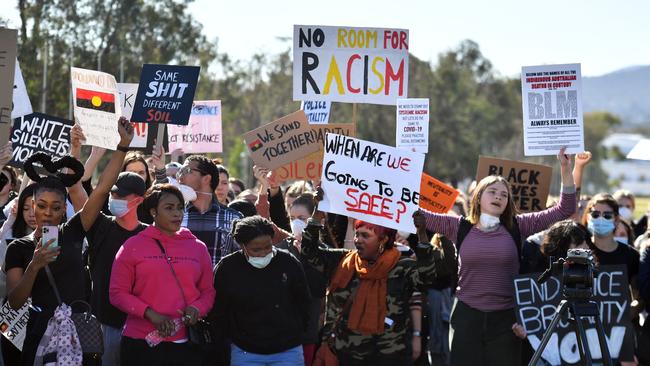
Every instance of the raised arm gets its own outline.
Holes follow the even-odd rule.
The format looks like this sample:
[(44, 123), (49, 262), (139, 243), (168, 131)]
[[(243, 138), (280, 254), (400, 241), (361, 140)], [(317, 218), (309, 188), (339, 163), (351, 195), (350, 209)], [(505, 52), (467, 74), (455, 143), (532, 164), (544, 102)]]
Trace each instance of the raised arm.
[(81, 180), (84, 182), (89, 181), (92, 177), (97, 166), (104, 154), (106, 149), (101, 147), (93, 146), (90, 154), (84, 166), (84, 175)]
[(583, 173), (585, 168), (591, 160), (592, 156), (591, 152), (585, 150), (585, 152), (577, 154), (575, 158), (575, 165), (573, 169), (572, 175), (573, 177), (575, 188), (578, 196), (581, 189)]
[[(75, 212), (81, 210), (86, 201), (88, 196), (84, 189), (80, 180), (72, 186), (68, 188), (69, 199), (73, 206)], [(70, 140), (70, 155), (74, 157), (78, 160), (80, 159), (82, 142), (85, 138), (82, 128), (79, 124), (75, 124), (71, 129)]]
[(119, 174), (127, 151), (133, 136), (133, 126), (126, 118), (121, 117), (118, 122), (118, 131), (120, 135), (120, 142), (116, 150), (112, 154), (111, 159), (101, 175), (97, 186), (93, 191), (83, 207), (80, 214), (81, 223), (85, 231), (90, 230), (97, 216), (101, 210), (108, 194), (116, 181)]
[(564, 147), (560, 152), (557, 157), (560, 163), (562, 182), (562, 193), (558, 205), (543, 211), (517, 215), (517, 219), (522, 237), (525, 238), (535, 233), (545, 230), (556, 222), (566, 219), (575, 213), (576, 207), (576, 198), (574, 180), (571, 167), (571, 156), (564, 154)]

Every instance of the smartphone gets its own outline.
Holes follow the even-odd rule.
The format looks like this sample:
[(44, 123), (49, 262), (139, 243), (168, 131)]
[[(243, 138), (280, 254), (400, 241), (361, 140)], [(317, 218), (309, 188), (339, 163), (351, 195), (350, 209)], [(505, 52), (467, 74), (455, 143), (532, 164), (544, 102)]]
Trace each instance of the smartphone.
[(58, 227), (56, 226), (44, 226), (42, 229), (42, 242), (44, 246), (49, 240), (54, 239), (53, 243), (47, 248), (54, 248), (58, 246), (58, 234), (59, 236)]

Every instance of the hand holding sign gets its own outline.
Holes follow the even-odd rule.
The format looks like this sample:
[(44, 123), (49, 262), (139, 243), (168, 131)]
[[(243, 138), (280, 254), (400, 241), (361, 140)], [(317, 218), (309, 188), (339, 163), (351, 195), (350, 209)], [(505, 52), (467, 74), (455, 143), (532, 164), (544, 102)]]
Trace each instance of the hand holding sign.
[(75, 124), (72, 128), (70, 133), (71, 149), (71, 150), (80, 149), (83, 141), (86, 139), (82, 128), (79, 124)]
[(155, 143), (152, 153), (151, 159), (153, 163), (154, 168), (158, 170), (165, 169), (165, 159), (164, 155), (165, 153), (163, 145)]
[(0, 168), (1, 168), (7, 165), (7, 163), (11, 160), (13, 153), (12, 144), (11, 142), (7, 142), (0, 150)]

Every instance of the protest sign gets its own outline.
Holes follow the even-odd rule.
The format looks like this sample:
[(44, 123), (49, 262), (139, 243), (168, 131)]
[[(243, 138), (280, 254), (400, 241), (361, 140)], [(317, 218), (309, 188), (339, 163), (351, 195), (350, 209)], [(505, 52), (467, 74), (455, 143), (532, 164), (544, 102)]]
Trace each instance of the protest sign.
[(650, 160), (650, 139), (643, 139), (638, 142), (626, 156), (627, 159), (646, 160)]
[(302, 101), (300, 110), (301, 109), (306, 113), (307, 119), (310, 124), (328, 124), (329, 118), (331, 107), (331, 102), (327, 101)]
[(121, 109), (116, 81), (113, 75), (97, 71), (71, 67), (71, 78), (73, 94), (75, 119), (80, 125), (86, 138), (85, 144), (115, 150), (120, 140), (117, 126), (117, 122), (121, 114)]
[(171, 152), (177, 149), (182, 149), (184, 153), (215, 153), (222, 152), (222, 131), (221, 108), (221, 101), (217, 100), (209, 101), (195, 101), (192, 108), (188, 126), (174, 125), (168, 125), (169, 143), (169, 148)]
[(584, 151), (583, 111), (582, 102), (581, 73), (580, 64), (565, 64), (522, 67), (521, 80), (522, 89), (524, 148), (526, 156), (555, 155), (563, 147), (567, 147), (566, 154), (576, 154)]
[(270, 170), (273, 170), (291, 162), (315, 152), (319, 150), (319, 144), (316, 143), (317, 135), (310, 127), (305, 115), (304, 111), (300, 110), (291, 114), (248, 132), (243, 135), (245, 142), (249, 149), (253, 160), (257, 165)]
[[(122, 111), (122, 116), (130, 120), (132, 115), (133, 108), (138, 88), (138, 84), (134, 83), (118, 83), (117, 86), (119, 94), (119, 99)], [(130, 146), (132, 148), (147, 148), (148, 134), (150, 129), (146, 123), (140, 122), (133, 122), (134, 128), (134, 136)]]
[(440, 181), (422, 172), (420, 190), (419, 206), (426, 210), (437, 213), (447, 213), (452, 208), (459, 193), (459, 191), (452, 187), (447, 185)]
[(544, 165), (528, 163), (490, 157), (480, 156), (477, 169), (476, 181), (478, 182), (485, 177), (491, 175), (498, 175), (503, 177), (510, 183), (513, 199), (520, 212), (527, 212), (540, 211), (545, 209), (552, 175), (552, 168)]
[[(610, 356), (614, 359), (619, 358), (627, 326), (631, 327), (629, 314), (630, 306), (630, 297), (628, 287), (628, 279), (626, 265), (609, 265), (600, 267), (594, 279), (593, 294), (592, 300), (598, 304), (600, 311), (600, 319), (604, 328)], [(538, 284), (536, 280), (541, 273), (536, 273), (516, 276), (514, 282), (517, 317), (518, 323), (522, 325), (526, 331), (528, 340), (534, 350), (539, 347), (544, 333), (548, 328), (558, 306), (563, 297), (561, 281), (556, 277), (551, 277), (542, 284)], [(566, 319), (562, 319), (554, 331), (547, 346), (542, 354), (542, 358), (552, 365), (576, 364), (581, 360), (573, 327)], [(594, 321), (590, 320), (585, 323), (588, 346), (594, 361), (602, 358)]]
[(43, 152), (53, 157), (60, 157), (69, 153), (70, 147), (70, 131), (74, 123), (68, 120), (39, 113), (34, 113), (15, 119), (11, 137), (13, 149), (12, 159), (8, 164), (15, 167), (22, 167), (22, 164), (32, 155), (37, 152)]
[(412, 98), (410, 99), (398, 99), (397, 104), (397, 114), (396, 147), (418, 152), (423, 153), (428, 153), (429, 121), (429, 98)]
[(322, 172), (324, 151), (325, 137), (327, 133), (331, 133), (353, 137), (356, 136), (356, 124), (335, 124), (317, 125), (311, 124), (310, 127), (316, 134), (316, 142), (319, 146), (319, 150), (301, 159), (296, 160), (275, 170), (276, 177), (279, 181), (296, 180), (307, 180), (316, 181), (320, 180)]
[(13, 98), (13, 108), (11, 114), (12, 120), (23, 116), (29, 114), (33, 113), (32, 106), (27, 92), (26, 87), (19, 64), (18, 60), (16, 60), (15, 67), (14, 81)]
[(139, 85), (132, 116), (132, 121), (154, 124), (160, 123), (171, 124), (187, 125), (188, 123), (199, 75), (200, 67), (190, 66), (181, 66), (146, 64), (142, 68)]
[(341, 102), (395, 105), (396, 99), (407, 97), (408, 84), (409, 38), (409, 31), (404, 29), (368, 28), (350, 27), (294, 25), (293, 40), (293, 100), (321, 100)]
[(5, 302), (0, 309), (0, 331), (18, 350), (22, 351), (24, 341), (26, 334), (26, 329), (29, 318), (29, 308), (32, 302), (32, 298), (28, 298), (24, 305), (18, 310), (12, 309), (8, 301)]
[(325, 212), (331, 212), (363, 220), (371, 223), (412, 233), (416, 231), (412, 218), (413, 213), (418, 210), (420, 181), (425, 155), (346, 136), (328, 133), (326, 137), (325, 153), (323, 161), (323, 172), (321, 178), (321, 186), (325, 192), (324, 199), (319, 204), (319, 209)]
[(4, 146), (9, 139), (9, 136), (12, 125), (12, 117), (11, 119), (12, 109), (15, 65), (17, 54), (17, 30), (4, 28), (0, 28), (0, 120), (0, 146)]

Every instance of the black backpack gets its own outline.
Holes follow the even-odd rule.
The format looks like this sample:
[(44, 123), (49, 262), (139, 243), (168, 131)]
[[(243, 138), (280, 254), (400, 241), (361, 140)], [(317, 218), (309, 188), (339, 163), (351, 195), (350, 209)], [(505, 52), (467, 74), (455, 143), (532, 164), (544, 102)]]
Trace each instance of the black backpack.
[[(461, 217), (457, 234), (456, 242), (455, 243), (457, 256), (459, 256), (460, 250), (461, 245), (465, 238), (473, 227), (472, 223), (464, 217)], [(522, 241), (521, 234), (518, 223), (516, 218), (513, 218), (513, 222), (512, 229), (508, 229), (506, 225), (506, 228), (514, 242), (516, 247), (520, 265), (521, 269), (521, 266), (523, 261), (522, 248)]]

